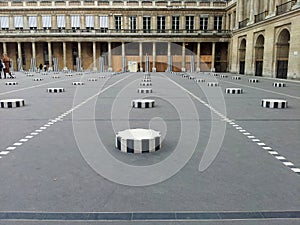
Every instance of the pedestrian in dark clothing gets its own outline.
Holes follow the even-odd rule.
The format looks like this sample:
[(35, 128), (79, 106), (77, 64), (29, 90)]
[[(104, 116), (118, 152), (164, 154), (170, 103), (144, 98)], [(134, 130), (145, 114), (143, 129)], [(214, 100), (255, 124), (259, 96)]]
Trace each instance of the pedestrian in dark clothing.
[(4, 77), (6, 80), (6, 76), (7, 72), (9, 74), (11, 78), (14, 78), (11, 73), (10, 70), (10, 65), (11, 67), (10, 63), (10, 59), (7, 55), (7, 53), (6, 55), (4, 52), (3, 57), (2, 59), (5, 66), (4, 71)]
[(43, 65), (41, 64), (40, 63), (39, 68), (40, 72), (44, 71), (43, 70)]
[(0, 79), (2, 79), (3, 69), (3, 62), (1, 58), (0, 60)]

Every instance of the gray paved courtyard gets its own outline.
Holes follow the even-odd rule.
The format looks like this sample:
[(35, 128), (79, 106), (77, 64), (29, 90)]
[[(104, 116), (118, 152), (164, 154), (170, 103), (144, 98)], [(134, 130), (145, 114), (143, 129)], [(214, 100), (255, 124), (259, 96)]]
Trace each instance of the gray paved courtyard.
[[(6, 109), (0, 108), (0, 124), (1, 129), (0, 142), (0, 224), (204, 224), (252, 224), (300, 224), (300, 157), (299, 153), (300, 115), (300, 82), (284, 80), (286, 87), (276, 88), (271, 85), (278, 80), (258, 77), (260, 83), (248, 83), (249, 77), (241, 76), (241, 80), (232, 80), (230, 73), (227, 78), (205, 74), (189, 74), (206, 80), (202, 83), (197, 83), (193, 80), (181, 77), (180, 74), (156, 73), (151, 74), (153, 94), (141, 94), (136, 92), (145, 73), (128, 73), (113, 75), (107, 73), (105, 78), (100, 78), (96, 81), (88, 81), (88, 78), (99, 77), (99, 73), (88, 73), (67, 77), (63, 72), (57, 80), (50, 75), (34, 75), (45, 79), (38, 82), (18, 71), (16, 80), (0, 80), (0, 99), (25, 98), (25, 107)], [(160, 130), (164, 138), (162, 148), (155, 153), (141, 154), (130, 154), (122, 153), (115, 148), (115, 132), (129, 128), (139, 127)], [(287, 99), (289, 107), (285, 109), (272, 109), (260, 107), (262, 98)], [(149, 109), (135, 109), (130, 106), (131, 100), (139, 98), (151, 98), (156, 100), (156, 107)], [(244, 94), (225, 94), (225, 88), (238, 87), (243, 88)], [(66, 89), (64, 93), (49, 93), (45, 90), (51, 87), (61, 87)], [(220, 87), (207, 87), (209, 81), (219, 82)], [(80, 86), (72, 86), (73, 81), (82, 81), (86, 84)], [(8, 81), (17, 81), (18, 85), (13, 86), (4, 85)], [(93, 213), (109, 212), (109, 216)]]

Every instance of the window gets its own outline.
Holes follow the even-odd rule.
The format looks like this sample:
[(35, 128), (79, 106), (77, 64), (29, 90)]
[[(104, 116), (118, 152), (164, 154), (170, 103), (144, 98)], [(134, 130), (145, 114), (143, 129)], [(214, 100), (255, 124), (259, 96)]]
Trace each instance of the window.
[(120, 32), (122, 28), (122, 18), (119, 14), (118, 16), (115, 16), (115, 30), (118, 32)]
[(104, 33), (107, 32), (108, 28), (108, 16), (99, 16), (100, 32)]
[(180, 27), (179, 29), (180, 21), (180, 16), (172, 16), (172, 32), (177, 32), (175, 33), (179, 32), (179, 31)]
[(66, 23), (65, 16), (63, 15), (57, 15), (57, 27), (60, 31), (61, 30), (65, 29)]
[(9, 28), (9, 17), (7, 16), (1, 16), (0, 19), (0, 25), (2, 30), (8, 30)]
[(85, 17), (85, 21), (86, 29), (89, 30), (94, 30), (94, 16), (92, 15), (86, 15)]
[(157, 16), (157, 32), (160, 33), (165, 33), (166, 19), (166, 17), (164, 16)]
[(222, 16), (215, 16), (214, 19), (214, 30), (221, 31), (222, 29)]
[(42, 15), (42, 26), (44, 30), (49, 29), (51, 29), (51, 16), (49, 15)]
[(204, 15), (200, 16), (200, 30), (205, 31), (209, 30), (208, 29), (208, 16), (207, 15)]
[(23, 20), (23, 16), (14, 16), (14, 26), (16, 30), (22, 30), (23, 28), (23, 23), (24, 25)]
[(186, 16), (186, 30), (188, 33), (192, 33), (194, 30), (194, 16)]
[(151, 17), (149, 16), (144, 16), (143, 19), (143, 32), (146, 33), (150, 33), (151, 31)]
[(30, 30), (36, 30), (37, 28), (37, 16), (28, 16), (28, 25)]
[(72, 30), (75, 30), (80, 29), (80, 15), (71, 15), (71, 26)]
[(137, 17), (135, 16), (130, 16), (129, 19), (129, 29), (131, 33), (135, 33), (137, 28)]

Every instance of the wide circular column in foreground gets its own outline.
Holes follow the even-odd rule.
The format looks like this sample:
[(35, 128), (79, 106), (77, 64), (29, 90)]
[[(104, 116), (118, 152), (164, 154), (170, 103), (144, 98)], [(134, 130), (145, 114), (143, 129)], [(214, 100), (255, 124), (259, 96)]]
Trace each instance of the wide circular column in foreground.
[(161, 136), (160, 132), (150, 129), (126, 129), (128, 130), (121, 131), (116, 134), (115, 143), (115, 147), (121, 151), (121, 152), (134, 153), (145, 153), (154, 152), (160, 149), (161, 147)]
[(262, 107), (269, 108), (287, 108), (288, 106), (288, 102), (286, 100), (278, 99), (262, 99), (261, 103)]
[(252, 78), (247, 81), (250, 83), (258, 83), (260, 81), (257, 79)]
[(155, 104), (155, 100), (149, 99), (135, 99), (137, 100), (132, 100), (131, 104), (133, 108), (153, 108)]
[(243, 92), (242, 88), (226, 88), (225, 91), (226, 94), (242, 94)]
[(5, 100), (0, 100), (0, 104), (1, 108), (13, 108), (25, 106), (25, 102), (24, 99), (3, 99)]

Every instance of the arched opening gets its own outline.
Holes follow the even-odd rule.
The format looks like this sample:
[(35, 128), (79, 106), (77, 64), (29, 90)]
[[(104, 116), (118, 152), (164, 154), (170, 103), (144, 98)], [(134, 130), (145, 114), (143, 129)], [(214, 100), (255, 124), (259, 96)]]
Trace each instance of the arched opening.
[(264, 50), (264, 44), (265, 40), (263, 35), (259, 35), (256, 42), (255, 47), (255, 76), (262, 76), (263, 68)]
[(239, 73), (241, 74), (245, 74), (245, 62), (246, 46), (246, 41), (244, 38), (241, 42), (239, 50)]
[(287, 78), (288, 68), (289, 48), (290, 37), (290, 33), (287, 29), (283, 29), (285, 30), (282, 30), (278, 37), (278, 39), (276, 45), (277, 50), (276, 61), (276, 77), (279, 78), (285, 79)]

